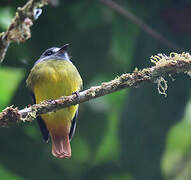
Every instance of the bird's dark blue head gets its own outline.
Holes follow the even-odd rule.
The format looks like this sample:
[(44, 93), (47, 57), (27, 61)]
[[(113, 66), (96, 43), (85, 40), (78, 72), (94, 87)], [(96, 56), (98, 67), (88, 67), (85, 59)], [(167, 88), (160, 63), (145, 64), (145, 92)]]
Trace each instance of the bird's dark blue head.
[(43, 53), (40, 57), (35, 63), (35, 65), (43, 61), (52, 59), (55, 60), (65, 60), (70, 61), (70, 59), (67, 52), (67, 47), (68, 49), (69, 44), (66, 44), (60, 48), (56, 47), (53, 47), (48, 49), (44, 52)]

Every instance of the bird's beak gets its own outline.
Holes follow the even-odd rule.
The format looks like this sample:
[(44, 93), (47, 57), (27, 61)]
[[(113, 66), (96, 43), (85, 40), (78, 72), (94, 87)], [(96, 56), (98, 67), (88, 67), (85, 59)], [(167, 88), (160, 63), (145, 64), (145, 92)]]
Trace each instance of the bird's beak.
[(58, 52), (60, 54), (61, 54), (67, 51), (69, 44), (66, 44), (60, 48)]

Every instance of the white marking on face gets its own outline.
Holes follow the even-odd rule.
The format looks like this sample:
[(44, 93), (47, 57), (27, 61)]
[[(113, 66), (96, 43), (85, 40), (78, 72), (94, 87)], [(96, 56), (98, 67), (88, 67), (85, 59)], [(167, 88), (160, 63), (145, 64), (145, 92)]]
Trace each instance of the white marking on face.
[(70, 60), (67, 52), (65, 52), (64, 55), (66, 59), (66, 60)]
[(60, 50), (60, 48), (54, 48), (53, 51), (54, 53)]

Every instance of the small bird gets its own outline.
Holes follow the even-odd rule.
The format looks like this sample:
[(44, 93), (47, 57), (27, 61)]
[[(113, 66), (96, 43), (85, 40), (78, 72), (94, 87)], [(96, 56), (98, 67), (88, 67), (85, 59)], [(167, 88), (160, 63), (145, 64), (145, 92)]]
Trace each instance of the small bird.
[[(80, 75), (78, 71), (75, 67), (70, 60), (67, 50), (68, 44), (65, 44), (62, 48), (54, 47), (46, 50), (35, 63), (26, 81), (27, 85), (32, 91), (32, 95), (34, 103), (39, 103), (42, 101), (50, 99), (56, 99), (62, 96), (66, 96), (71, 95), (74, 93), (78, 93), (82, 86), (82, 80)], [(41, 131), (43, 139), (48, 142), (50, 134), (52, 142), (52, 153), (55, 157), (60, 158), (71, 158), (71, 151), (70, 142), (74, 134), (76, 125), (76, 121), (78, 113), (78, 109), (79, 105), (74, 105), (57, 111), (41, 115), (37, 119), (37, 121)]]

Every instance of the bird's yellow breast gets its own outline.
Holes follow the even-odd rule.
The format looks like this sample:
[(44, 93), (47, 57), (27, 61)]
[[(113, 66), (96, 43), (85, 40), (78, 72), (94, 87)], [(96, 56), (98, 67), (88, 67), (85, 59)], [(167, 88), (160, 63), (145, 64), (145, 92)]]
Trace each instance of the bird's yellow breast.
[[(38, 103), (42, 101), (50, 99), (55, 99), (64, 96), (70, 95), (74, 92), (79, 91), (81, 86), (82, 86), (82, 80), (76, 68), (70, 61), (60, 60), (49, 60), (38, 63), (34, 66), (27, 80), (27, 85), (31, 88), (34, 93), (36, 99), (36, 103)], [(49, 130), (53, 128), (59, 129), (58, 130), (67, 124), (70, 126), (70, 122), (73, 118), (75, 114), (78, 107), (78, 105), (75, 105), (58, 111), (42, 115), (43, 120), (44, 120), (47, 125)]]

